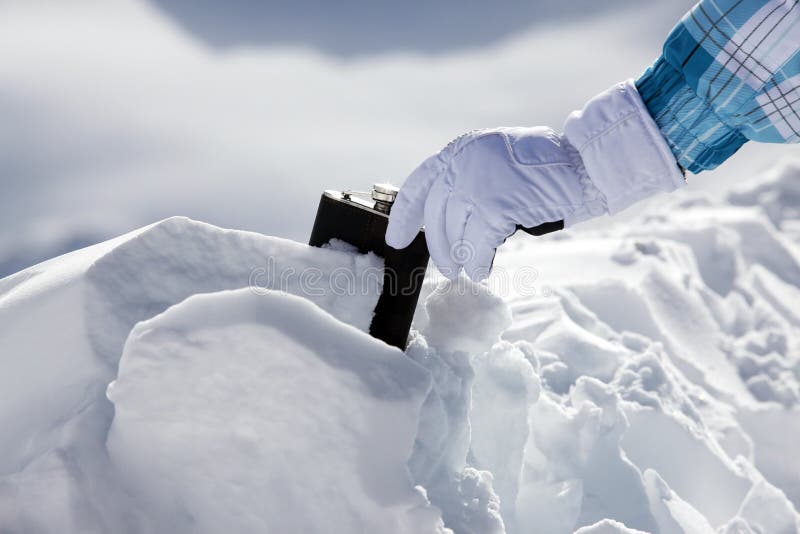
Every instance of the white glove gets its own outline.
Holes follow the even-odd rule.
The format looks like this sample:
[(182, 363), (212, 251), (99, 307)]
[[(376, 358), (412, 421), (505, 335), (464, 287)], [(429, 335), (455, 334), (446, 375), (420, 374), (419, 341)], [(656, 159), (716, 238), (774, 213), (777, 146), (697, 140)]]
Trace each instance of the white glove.
[(534, 227), (543, 223), (562, 220), (568, 226), (605, 213), (616, 213), (641, 199), (661, 191), (672, 191), (684, 184), (683, 176), (669, 148), (638, 95), (632, 81), (627, 81), (592, 99), (582, 111), (571, 114), (561, 135), (546, 127), (477, 130), (461, 136), (424, 162), (410, 175), (401, 189), (393, 206), (386, 235), (387, 244), (399, 250), (408, 246), (424, 223), (428, 248), (435, 265), (447, 278), (454, 278), (462, 267), (471, 279), (478, 281), (488, 277), (496, 249), (515, 231), (517, 226)]

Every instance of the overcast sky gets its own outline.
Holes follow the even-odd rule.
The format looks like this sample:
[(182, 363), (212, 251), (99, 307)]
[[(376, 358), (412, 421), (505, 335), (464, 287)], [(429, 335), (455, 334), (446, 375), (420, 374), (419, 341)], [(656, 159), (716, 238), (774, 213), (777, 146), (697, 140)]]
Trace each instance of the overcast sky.
[[(656, 57), (666, 34), (692, 2), (590, 1), (422, 2), (372, 2), (349, 0), (341, 4), (317, 0), (278, 3), (249, 0), (39, 0), (2, 0), (0, 10), (0, 273), (40, 255), (116, 234), (171, 215), (185, 215), (219, 225), (306, 240), (321, 191), (326, 188), (364, 188), (374, 181), (401, 183), (418, 162), (461, 132), (480, 127), (545, 124), (560, 128), (567, 113), (619, 80), (637, 76)], [(737, 157), (736, 173), (749, 174), (780, 152), (752, 149)], [(697, 188), (716, 183), (710, 174)]]

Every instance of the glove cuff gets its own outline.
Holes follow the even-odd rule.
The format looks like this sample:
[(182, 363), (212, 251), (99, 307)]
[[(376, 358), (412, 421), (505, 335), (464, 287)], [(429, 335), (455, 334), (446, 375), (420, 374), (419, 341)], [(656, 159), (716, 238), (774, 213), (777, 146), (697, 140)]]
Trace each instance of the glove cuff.
[[(612, 215), (647, 197), (660, 192), (671, 192), (686, 184), (683, 175), (669, 147), (641, 99), (632, 80), (628, 80), (615, 86), (589, 101), (582, 111), (573, 112), (567, 119), (564, 126), (565, 139), (579, 152), (588, 180), (581, 179), (585, 195), (592, 196), (597, 191), (604, 197), (606, 210)], [(582, 221), (594, 214), (581, 210), (566, 221), (568, 225)]]

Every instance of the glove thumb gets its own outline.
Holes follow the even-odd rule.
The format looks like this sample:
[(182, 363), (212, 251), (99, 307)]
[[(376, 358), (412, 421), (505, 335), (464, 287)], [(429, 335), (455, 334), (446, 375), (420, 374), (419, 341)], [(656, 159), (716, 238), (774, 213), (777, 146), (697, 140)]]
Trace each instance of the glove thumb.
[(385, 240), (388, 245), (396, 249), (402, 249), (408, 246), (418, 233), (424, 222), (424, 209), (426, 200), (432, 185), (442, 172), (443, 165), (439, 156), (435, 155), (426, 160), (409, 176), (399, 192), (391, 210)]

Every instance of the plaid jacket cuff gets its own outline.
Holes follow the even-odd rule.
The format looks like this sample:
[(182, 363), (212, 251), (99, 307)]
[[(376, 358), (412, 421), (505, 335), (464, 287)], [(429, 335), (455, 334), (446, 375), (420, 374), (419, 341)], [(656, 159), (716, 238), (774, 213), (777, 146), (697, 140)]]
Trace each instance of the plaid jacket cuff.
[(748, 139), (736, 129), (728, 125), (714, 110), (705, 99), (701, 98), (686, 82), (683, 73), (674, 68), (662, 55), (636, 82), (637, 89), (650, 114), (655, 121), (675, 158), (682, 167), (694, 173), (715, 168), (739, 149)]

